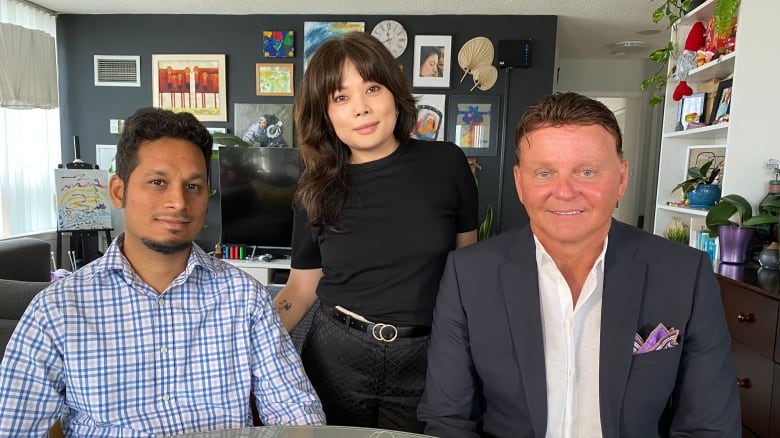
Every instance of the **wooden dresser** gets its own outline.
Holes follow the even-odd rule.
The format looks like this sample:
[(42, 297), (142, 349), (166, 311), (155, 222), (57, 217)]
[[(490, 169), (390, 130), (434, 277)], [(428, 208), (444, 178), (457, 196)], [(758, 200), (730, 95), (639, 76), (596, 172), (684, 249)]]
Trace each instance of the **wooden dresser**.
[(731, 265), (721, 264), (717, 270), (727, 322), (732, 338), (732, 349), (737, 375), (742, 407), (743, 437), (780, 437), (780, 329), (778, 322), (780, 311), (780, 271), (760, 269), (756, 266), (746, 265)]

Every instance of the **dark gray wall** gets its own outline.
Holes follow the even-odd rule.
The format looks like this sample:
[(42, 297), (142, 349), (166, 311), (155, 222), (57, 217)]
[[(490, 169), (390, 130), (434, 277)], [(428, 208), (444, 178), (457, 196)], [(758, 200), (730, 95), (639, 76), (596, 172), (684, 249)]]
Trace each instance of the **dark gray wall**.
[[(401, 22), (407, 30), (410, 40), (406, 50), (399, 59), (411, 84), (414, 35), (452, 35), (451, 88), (413, 88), (414, 93), (444, 93), (449, 95), (488, 94), (501, 96), (503, 111), (498, 139), (504, 144), (495, 157), (477, 157), (483, 168), (479, 173), (480, 211), (489, 203), (496, 209), (494, 232), (527, 223), (527, 217), (516, 196), (512, 175), (514, 128), (528, 105), (552, 91), (557, 16), (435, 15), (431, 16), (267, 15), (65, 15), (57, 16), (58, 53), (63, 162), (72, 162), (74, 157), (72, 136), (80, 137), (82, 160), (95, 163), (94, 144), (115, 144), (119, 136), (109, 133), (109, 118), (125, 119), (137, 109), (152, 105), (151, 54), (226, 53), (228, 122), (205, 122), (207, 126), (224, 127), (233, 132), (233, 103), (293, 102), (293, 97), (259, 97), (255, 95), (255, 63), (277, 61), (262, 57), (262, 30), (295, 30), (295, 58), (280, 61), (295, 63), (296, 86), (303, 74), (303, 21), (363, 21), (368, 32), (382, 19), (393, 18)], [(459, 83), (462, 72), (457, 63), (456, 54), (464, 43), (475, 36), (485, 36), (492, 40), (496, 49), (499, 40), (532, 39), (532, 68), (500, 69), (497, 83), (488, 91), (469, 91), (473, 84), (470, 77)], [(92, 57), (96, 55), (141, 55), (141, 87), (94, 87)], [(498, 63), (497, 49), (494, 65)]]

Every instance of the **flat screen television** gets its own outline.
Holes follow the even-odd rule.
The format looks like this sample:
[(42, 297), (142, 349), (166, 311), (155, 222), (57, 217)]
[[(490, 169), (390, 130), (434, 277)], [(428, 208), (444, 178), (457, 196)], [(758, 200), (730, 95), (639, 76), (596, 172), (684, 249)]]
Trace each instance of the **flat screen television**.
[(298, 148), (240, 147), (220, 147), (219, 156), (219, 174), (222, 234), (222, 243), (256, 246), (254, 253), (258, 256), (267, 253), (277, 257), (289, 256), (290, 252), (293, 217), (293, 199), (302, 167)]

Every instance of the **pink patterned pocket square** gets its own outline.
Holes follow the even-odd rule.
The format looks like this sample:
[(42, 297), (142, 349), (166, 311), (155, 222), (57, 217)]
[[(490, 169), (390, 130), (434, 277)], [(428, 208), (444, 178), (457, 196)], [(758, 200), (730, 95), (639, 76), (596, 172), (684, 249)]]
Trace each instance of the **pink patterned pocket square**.
[(679, 330), (672, 327), (668, 329), (660, 322), (651, 332), (645, 341), (638, 333), (635, 334), (633, 352), (634, 355), (642, 354), (653, 351), (657, 351), (672, 348), (678, 345), (677, 339), (679, 335)]

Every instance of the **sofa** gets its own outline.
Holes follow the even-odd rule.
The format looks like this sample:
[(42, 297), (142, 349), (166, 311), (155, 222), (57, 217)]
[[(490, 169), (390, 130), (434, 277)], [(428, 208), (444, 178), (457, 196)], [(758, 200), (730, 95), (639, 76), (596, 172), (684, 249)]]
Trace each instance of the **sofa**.
[(50, 284), (50, 262), (51, 248), (48, 242), (38, 239), (26, 237), (6, 240), (0, 240), (0, 304), (0, 360), (4, 354), (5, 348), (21, 316), (34, 296)]

